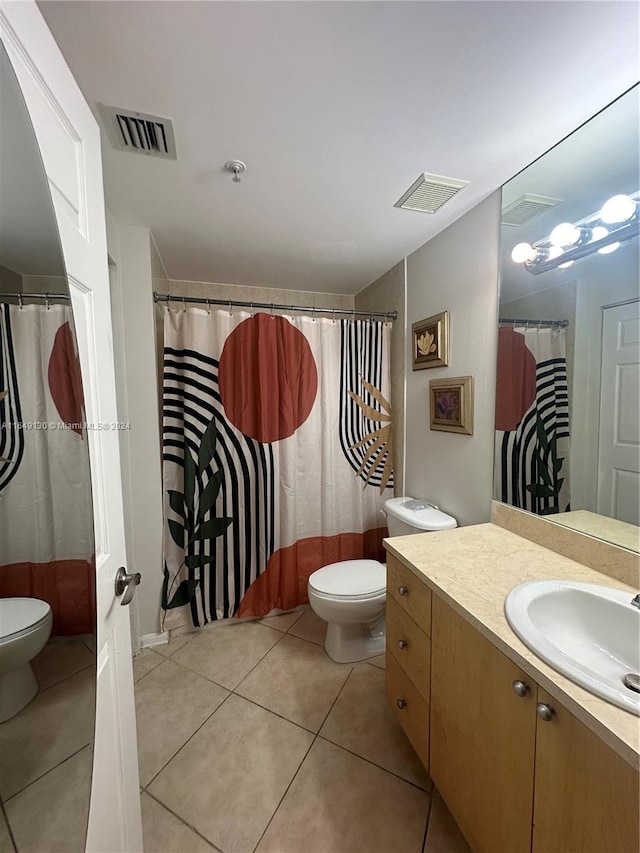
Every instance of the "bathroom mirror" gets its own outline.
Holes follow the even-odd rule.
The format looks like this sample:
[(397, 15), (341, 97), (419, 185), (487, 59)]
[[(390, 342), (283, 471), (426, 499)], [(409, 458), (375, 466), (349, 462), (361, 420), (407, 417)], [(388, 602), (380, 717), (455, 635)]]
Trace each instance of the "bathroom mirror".
[(8, 55), (0, 44), (0, 848), (9, 850), (84, 849), (90, 796), (95, 705), (95, 576), (89, 461), (84, 423), (82, 386), (65, 269), (49, 187), (28, 112)]
[(494, 470), (494, 498), (630, 549), (638, 551), (640, 515), (639, 284), (640, 164), (639, 89), (637, 85), (503, 186), (500, 264), (499, 337)]

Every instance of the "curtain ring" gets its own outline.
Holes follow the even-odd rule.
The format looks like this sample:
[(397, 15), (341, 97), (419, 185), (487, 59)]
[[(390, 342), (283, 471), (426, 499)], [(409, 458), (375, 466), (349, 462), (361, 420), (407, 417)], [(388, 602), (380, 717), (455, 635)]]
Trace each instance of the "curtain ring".
[(230, 316), (232, 316), (232, 301), (230, 300), (228, 300), (228, 304), (229, 312)]
[(373, 318), (373, 311), (371, 311), (370, 318), (370, 322), (372, 325), (374, 321)]
[(49, 295), (47, 292), (45, 295), (45, 302), (47, 310), (50, 310), (50, 306)]
[(271, 315), (272, 317), (273, 315), (274, 307), (274, 303), (271, 303), (270, 311)]
[(336, 311), (335, 307), (332, 311), (332, 318), (334, 325), (336, 321), (335, 318)]
[(186, 296), (183, 296), (183, 312), (186, 312)]
[(315, 305), (313, 308), (312, 306), (312, 321), (315, 322), (316, 309)]
[(18, 305), (20, 310), (24, 309), (23, 308), (23, 298), (21, 293), (19, 293), (18, 296)]
[(211, 302), (208, 298), (207, 300), (207, 313), (210, 317), (211, 311)]
[(352, 311), (352, 322), (355, 322), (355, 307)]

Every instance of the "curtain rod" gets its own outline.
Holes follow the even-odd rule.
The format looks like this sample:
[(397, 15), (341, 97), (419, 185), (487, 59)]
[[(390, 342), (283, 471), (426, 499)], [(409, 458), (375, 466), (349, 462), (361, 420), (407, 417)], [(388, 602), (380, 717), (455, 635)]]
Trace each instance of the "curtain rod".
[(565, 328), (569, 326), (569, 321), (565, 319), (563, 320), (537, 320), (500, 318), (498, 323), (519, 326), (527, 326), (550, 327), (559, 326), (557, 327)]
[(397, 311), (387, 312), (363, 311), (344, 309), (331, 309), (308, 306), (302, 306), (234, 300), (199, 298), (178, 296), (154, 292), (154, 302), (178, 302), (214, 305), (236, 306), (253, 308), (261, 308), (273, 310), (306, 311), (315, 314), (348, 315), (354, 317), (358, 315), (365, 316), (370, 318), (379, 317), (389, 320), (397, 320)]
[(69, 294), (49, 293), (42, 294), (38, 293), (30, 293), (4, 292), (0, 291), (0, 301), (6, 298), (13, 298), (18, 299), (19, 303), (26, 299), (41, 299), (47, 301), (59, 299), (60, 300), (69, 300), (70, 298)]

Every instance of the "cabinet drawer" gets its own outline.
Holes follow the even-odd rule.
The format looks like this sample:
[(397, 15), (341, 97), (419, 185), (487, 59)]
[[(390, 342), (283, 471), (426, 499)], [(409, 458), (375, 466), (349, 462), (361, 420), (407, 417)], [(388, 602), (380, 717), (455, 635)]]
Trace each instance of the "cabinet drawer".
[(431, 632), (431, 592), (428, 586), (420, 580), (394, 557), (388, 553), (387, 562), (387, 582), (388, 598), (393, 597), (398, 604), (405, 610), (424, 632), (429, 637)]
[(425, 701), (429, 704), (430, 696), (430, 664), (431, 640), (397, 603), (394, 598), (388, 597), (386, 607), (386, 624), (387, 648), (409, 677)]
[(406, 674), (392, 655), (387, 655), (386, 662), (386, 691), (387, 701), (424, 766), (428, 770), (429, 752), (429, 707)]

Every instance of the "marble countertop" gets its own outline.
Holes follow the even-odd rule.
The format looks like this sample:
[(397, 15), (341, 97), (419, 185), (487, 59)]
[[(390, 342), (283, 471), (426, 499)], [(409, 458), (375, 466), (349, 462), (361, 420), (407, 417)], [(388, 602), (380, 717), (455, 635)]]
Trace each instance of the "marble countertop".
[(529, 580), (558, 579), (593, 583), (629, 591), (631, 599), (637, 590), (617, 580), (491, 523), (452, 530), (384, 539), (385, 548), (442, 598), (508, 657), (635, 768), (640, 767), (640, 718), (592, 694), (554, 670), (528, 649), (511, 629), (504, 614), (504, 600), (514, 586)]

